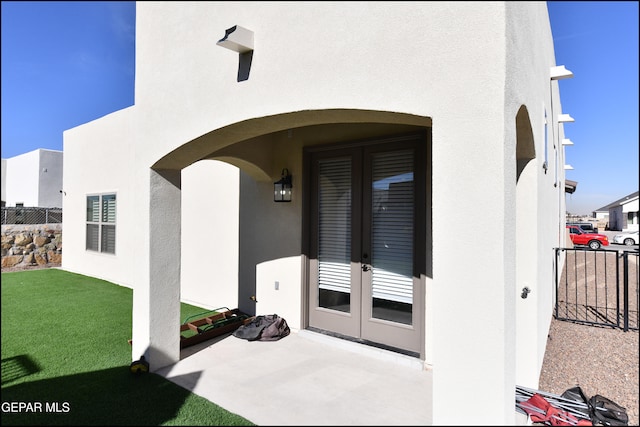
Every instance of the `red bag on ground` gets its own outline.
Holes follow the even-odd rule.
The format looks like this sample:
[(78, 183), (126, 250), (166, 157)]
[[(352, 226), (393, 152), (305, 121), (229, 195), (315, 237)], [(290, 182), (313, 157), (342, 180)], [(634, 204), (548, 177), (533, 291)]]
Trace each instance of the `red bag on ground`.
[(551, 406), (549, 402), (540, 395), (541, 394), (536, 393), (530, 398), (526, 401), (520, 403), (520, 407), (527, 413), (533, 422), (546, 422), (546, 415), (548, 410)]
[(544, 423), (545, 425), (562, 426), (591, 426), (592, 424), (590, 420), (580, 419), (563, 410), (557, 408), (553, 406), (543, 397), (537, 393), (526, 401), (520, 403), (520, 407), (528, 414), (532, 422)]

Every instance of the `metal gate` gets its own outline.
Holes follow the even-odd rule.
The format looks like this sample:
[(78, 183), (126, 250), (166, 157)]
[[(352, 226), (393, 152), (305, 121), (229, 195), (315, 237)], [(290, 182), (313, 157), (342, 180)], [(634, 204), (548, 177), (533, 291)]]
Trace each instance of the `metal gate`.
[(579, 248), (555, 248), (555, 319), (587, 324), (620, 328), (625, 331), (638, 330), (639, 284), (638, 262), (640, 253), (633, 251), (594, 250)]

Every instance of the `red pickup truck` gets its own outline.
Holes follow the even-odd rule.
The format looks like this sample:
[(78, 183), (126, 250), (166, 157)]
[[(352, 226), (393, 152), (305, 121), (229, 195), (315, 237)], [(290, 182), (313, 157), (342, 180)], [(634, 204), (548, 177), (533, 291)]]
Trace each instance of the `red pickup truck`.
[(599, 249), (603, 246), (608, 246), (609, 244), (608, 238), (606, 235), (595, 233), (590, 233), (583, 231), (580, 227), (573, 225), (567, 225), (566, 228), (569, 229), (570, 235), (571, 240), (574, 245), (579, 246), (587, 246), (592, 249), (595, 250)]

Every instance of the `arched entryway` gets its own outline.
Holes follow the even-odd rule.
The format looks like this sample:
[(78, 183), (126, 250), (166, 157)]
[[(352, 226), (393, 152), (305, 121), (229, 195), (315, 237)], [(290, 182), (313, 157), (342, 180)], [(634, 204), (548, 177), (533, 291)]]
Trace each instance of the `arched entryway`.
[[(304, 301), (309, 295), (303, 284), (305, 278), (303, 265), (290, 259), (305, 259), (304, 243), (306, 222), (302, 192), (304, 174), (303, 151), (306, 147), (360, 140), (384, 138), (409, 133), (424, 132), (432, 126), (429, 118), (389, 112), (354, 110), (323, 110), (295, 112), (246, 120), (212, 131), (178, 147), (157, 161), (150, 170), (150, 254), (149, 261), (150, 281), (148, 290), (134, 295), (134, 330), (142, 331), (142, 337), (148, 330), (149, 342), (145, 352), (156, 369), (179, 360), (179, 341), (175, 329), (179, 321), (180, 277), (180, 262), (174, 253), (181, 243), (180, 217), (181, 203), (180, 170), (198, 161), (209, 159), (220, 160), (240, 168), (239, 224), (238, 308), (254, 315), (258, 304), (271, 308), (281, 305), (289, 311), (286, 319), (296, 327), (307, 327), (308, 315)], [(269, 295), (261, 265), (278, 265), (285, 260), (294, 267), (285, 273), (297, 278), (298, 289), (279, 293), (277, 298), (290, 298), (294, 303), (282, 302)], [(294, 196), (290, 204), (273, 203), (273, 182), (279, 179), (283, 167), (293, 174)], [(421, 338), (420, 353), (424, 353), (424, 338)]]

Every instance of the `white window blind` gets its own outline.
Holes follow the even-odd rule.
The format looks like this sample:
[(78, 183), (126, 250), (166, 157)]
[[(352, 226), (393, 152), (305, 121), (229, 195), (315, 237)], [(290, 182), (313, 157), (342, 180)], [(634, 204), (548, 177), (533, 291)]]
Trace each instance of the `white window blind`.
[(372, 273), (372, 287), (373, 297), (388, 300), (412, 304), (413, 295), (413, 267), (414, 181), (413, 167), (414, 161), (412, 150), (374, 154), (372, 162), (373, 203), (372, 210), (372, 263), (374, 267)]
[(350, 293), (351, 214), (351, 158), (341, 158), (323, 160), (319, 161), (318, 207), (319, 221), (318, 257), (319, 265), (319, 288), (346, 293)]

